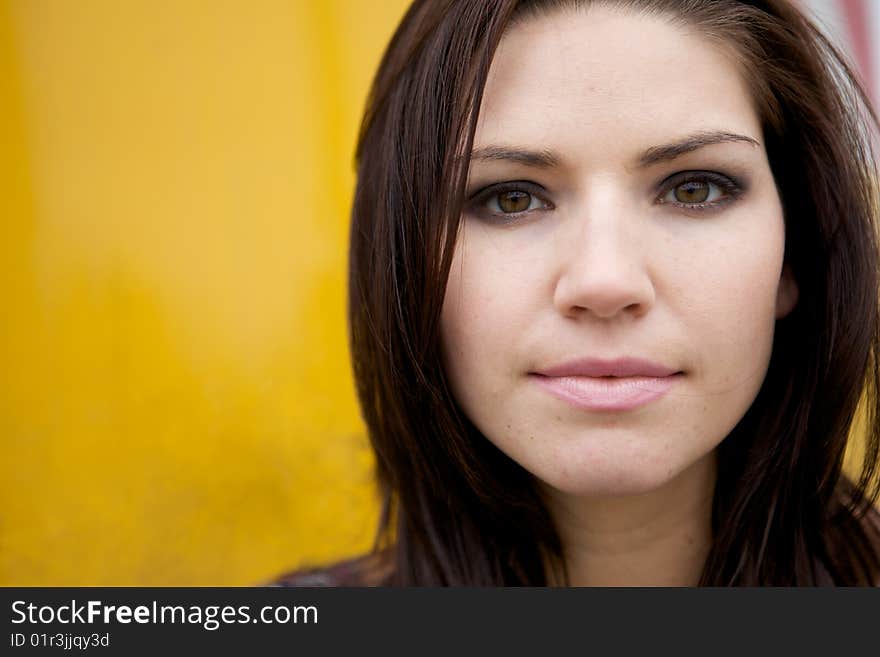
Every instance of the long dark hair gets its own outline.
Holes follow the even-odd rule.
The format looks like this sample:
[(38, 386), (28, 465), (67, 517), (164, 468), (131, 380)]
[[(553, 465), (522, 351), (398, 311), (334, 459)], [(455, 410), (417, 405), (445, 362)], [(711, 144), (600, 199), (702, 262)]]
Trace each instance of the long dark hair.
[[(880, 387), (877, 207), (871, 133), (877, 122), (869, 102), (846, 60), (822, 33), (785, 0), (593, 0), (656, 13), (695, 27), (736, 53), (761, 118), (769, 160), (785, 210), (787, 262), (801, 291), (796, 309), (777, 324), (769, 371), (754, 404), (721, 445), (713, 512), (714, 540), (700, 580), (703, 585), (797, 585), (818, 583), (820, 570), (836, 584), (866, 584), (880, 577), (878, 539), (866, 517), (878, 493)], [(383, 585), (538, 585), (567, 580), (560, 539), (531, 475), (480, 434), (455, 402), (441, 364), (439, 320), (458, 227), (476, 121), (489, 65), (504, 30), (514, 21), (567, 5), (590, 4), (583, 0), (415, 0), (390, 42), (373, 84), (357, 151), (357, 184), (350, 235), (349, 308), (351, 350), (359, 400), (375, 456), (383, 509), (374, 552), (390, 564)], [(842, 474), (844, 455), (861, 398), (863, 467), (851, 481)]]

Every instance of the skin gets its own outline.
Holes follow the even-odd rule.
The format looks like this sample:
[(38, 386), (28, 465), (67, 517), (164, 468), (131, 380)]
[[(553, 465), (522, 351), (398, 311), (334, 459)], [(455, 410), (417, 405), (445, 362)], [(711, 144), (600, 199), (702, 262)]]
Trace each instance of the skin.
[[(597, 5), (587, 9), (563, 10), (515, 24), (506, 34), (492, 64), (476, 132), (468, 188), (472, 200), (463, 215), (441, 319), (444, 364), (456, 399), (484, 436), (536, 477), (561, 535), (571, 584), (696, 585), (711, 539), (709, 520), (718, 446), (754, 402), (769, 365), (775, 322), (793, 309), (798, 289), (783, 264), (785, 220), (762, 140), (761, 124), (734, 56), (695, 31), (661, 18)], [(681, 372), (669, 393), (639, 408), (625, 411), (590, 411), (562, 401), (536, 384), (532, 373), (577, 358), (618, 358), (643, 357)], [(705, 145), (671, 159), (642, 163), (648, 149), (719, 131), (748, 138)], [(736, 182), (736, 189), (701, 178), (689, 188), (673, 175), (710, 171)], [(544, 153), (543, 163), (507, 157), (512, 150)], [(512, 188), (480, 195), (480, 190), (509, 181)]]

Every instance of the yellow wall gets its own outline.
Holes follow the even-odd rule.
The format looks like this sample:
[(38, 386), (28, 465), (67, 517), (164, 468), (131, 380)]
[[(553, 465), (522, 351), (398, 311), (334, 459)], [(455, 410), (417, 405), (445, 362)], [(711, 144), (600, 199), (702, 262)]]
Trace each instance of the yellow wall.
[(195, 585), (256, 583), (301, 563), (357, 553), (370, 545), (377, 513), (368, 451), (350, 377), (344, 319), (346, 244), (354, 141), (370, 78), (406, 0), (124, 0), (0, 0), (0, 181), (3, 236), (0, 240), (0, 293), (5, 301), (0, 333), (0, 585)]

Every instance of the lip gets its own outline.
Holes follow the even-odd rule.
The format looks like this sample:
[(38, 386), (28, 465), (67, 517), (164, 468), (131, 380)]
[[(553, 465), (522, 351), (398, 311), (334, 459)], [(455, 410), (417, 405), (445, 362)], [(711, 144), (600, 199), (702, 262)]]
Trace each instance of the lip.
[(615, 360), (581, 359), (564, 363), (529, 373), (530, 378), (545, 390), (559, 399), (584, 410), (603, 412), (618, 412), (634, 410), (663, 397), (683, 376), (682, 372), (652, 361), (636, 358), (624, 358)]

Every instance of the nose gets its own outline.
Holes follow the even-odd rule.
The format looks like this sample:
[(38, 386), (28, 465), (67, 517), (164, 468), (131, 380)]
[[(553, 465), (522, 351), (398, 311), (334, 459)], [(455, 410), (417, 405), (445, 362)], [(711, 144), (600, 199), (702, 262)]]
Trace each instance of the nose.
[(625, 316), (637, 317), (645, 314), (655, 304), (656, 292), (648, 261), (648, 236), (643, 234), (645, 227), (638, 219), (636, 209), (627, 209), (619, 204), (614, 207), (602, 207), (596, 202), (571, 218), (571, 231), (564, 236), (563, 252), (567, 255), (562, 260), (555, 286), (553, 302), (559, 312), (565, 316), (574, 318), (588, 315), (603, 319)]

